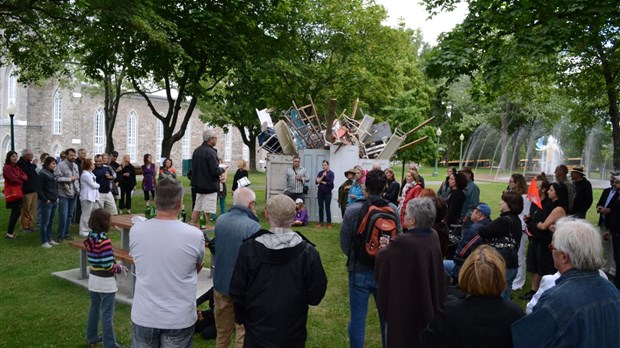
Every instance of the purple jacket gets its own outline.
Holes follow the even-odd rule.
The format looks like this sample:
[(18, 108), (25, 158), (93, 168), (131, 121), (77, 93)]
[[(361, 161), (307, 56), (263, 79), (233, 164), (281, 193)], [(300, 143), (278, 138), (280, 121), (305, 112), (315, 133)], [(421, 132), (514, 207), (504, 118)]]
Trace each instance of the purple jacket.
[(305, 226), (308, 224), (308, 213), (306, 208), (297, 211), (295, 216), (294, 221), (302, 221), (302, 225)]
[(145, 191), (154, 191), (156, 183), (155, 182), (155, 175), (156, 173), (155, 164), (151, 164), (148, 168), (145, 164), (141, 166), (143, 171), (143, 178), (142, 189)]
[[(333, 172), (334, 171), (328, 170), (326, 175), (324, 179), (317, 185), (318, 187), (318, 193), (322, 195), (330, 194), (332, 191), (334, 187), (334, 180), (335, 176)], [(317, 175), (317, 179), (322, 177), (324, 172), (322, 169)]]

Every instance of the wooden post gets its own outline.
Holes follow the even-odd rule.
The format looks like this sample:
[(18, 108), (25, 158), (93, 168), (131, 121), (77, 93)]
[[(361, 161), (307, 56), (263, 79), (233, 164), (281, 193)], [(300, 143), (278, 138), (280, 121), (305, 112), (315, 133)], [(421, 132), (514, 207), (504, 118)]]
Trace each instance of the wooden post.
[(337, 99), (333, 98), (332, 97), (329, 101), (327, 119), (327, 123), (325, 136), (326, 140), (330, 143), (333, 143), (334, 139), (333, 134), (333, 129), (332, 131), (334, 121), (335, 119), (337, 103)]

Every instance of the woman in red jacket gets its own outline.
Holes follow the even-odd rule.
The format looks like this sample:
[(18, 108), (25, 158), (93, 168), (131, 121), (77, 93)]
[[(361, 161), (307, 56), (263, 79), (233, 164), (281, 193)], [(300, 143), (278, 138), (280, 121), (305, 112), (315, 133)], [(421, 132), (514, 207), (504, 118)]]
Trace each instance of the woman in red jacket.
[(402, 226), (404, 223), (404, 219), (406, 207), (407, 203), (414, 198), (418, 197), (422, 189), (417, 171), (409, 170), (406, 176), (406, 183), (402, 193), (401, 200), (399, 207), (401, 224)]
[[(6, 194), (7, 188), (12, 187), (21, 190), (21, 186), (28, 180), (27, 176), (23, 170), (16, 165), (18, 160), (18, 154), (14, 151), (8, 151), (3, 169), (3, 175), (5, 179), (5, 198)], [(15, 239), (17, 238), (14, 232), (14, 228), (20, 215), (22, 201), (21, 197), (6, 203), (7, 209), (11, 209), (7, 233), (6, 234), (6, 239)]]

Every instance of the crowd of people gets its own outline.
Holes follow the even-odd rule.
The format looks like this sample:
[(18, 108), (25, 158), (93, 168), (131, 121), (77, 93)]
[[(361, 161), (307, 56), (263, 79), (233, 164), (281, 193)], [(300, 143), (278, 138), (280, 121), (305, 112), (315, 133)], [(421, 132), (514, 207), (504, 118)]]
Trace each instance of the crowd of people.
[[(437, 192), (427, 186), (414, 164), (399, 184), (392, 169), (375, 164), (370, 171), (358, 166), (344, 172), (345, 182), (339, 187), (337, 200), (343, 217), (340, 227), (340, 247), (347, 259), (349, 312), (348, 334), (350, 347), (364, 347), (369, 298), (375, 297), (383, 347), (491, 347), (620, 346), (620, 335), (615, 328), (620, 321), (620, 277), (615, 274), (620, 258), (620, 172), (611, 172), (610, 184), (597, 203), (598, 229), (584, 219), (593, 202), (592, 186), (581, 167), (557, 166), (554, 182), (543, 173), (535, 175), (529, 188), (525, 176), (513, 173), (499, 199), (499, 215), (493, 220), (491, 205), (480, 201), (480, 192), (471, 167), (449, 168)], [(291, 228), (309, 225), (305, 201), (311, 177), (296, 155), (284, 174), (285, 192), (267, 199), (264, 213), (270, 229), (261, 229), (256, 208), (256, 195), (249, 186), (247, 163), (240, 161), (234, 178), (232, 207), (212, 221), (217, 242), (213, 261), (214, 313), (218, 347), (300, 347), (305, 345), (308, 305), (319, 305), (327, 289), (327, 279), (317, 248), (302, 234)], [(197, 275), (204, 264), (206, 236), (196, 226), (200, 214), (215, 214), (224, 192), (227, 168), (218, 158), (215, 132), (207, 130), (192, 157), (191, 180), (193, 208), (190, 225), (177, 219), (183, 207), (183, 188), (169, 158), (157, 171), (149, 154), (144, 155), (142, 188), (146, 205), (156, 205), (156, 217), (131, 228), (130, 252), (136, 267), (136, 283), (132, 311), (132, 347), (191, 346), (196, 310)], [(118, 153), (87, 158), (84, 150), (66, 149), (61, 160), (42, 156), (40, 168), (31, 151), (8, 152), (4, 166), (5, 188), (21, 187), (21, 196), (6, 203), (11, 212), (6, 239), (16, 239), (15, 228), (20, 216), (22, 229), (32, 229), (39, 222), (42, 246), (48, 248), (69, 237), (69, 229), (74, 213), (79, 215), (79, 231), (87, 240), (90, 269), (91, 306), (87, 323), (87, 344), (103, 341), (105, 347), (117, 347), (112, 326), (115, 285), (113, 275), (125, 270), (115, 263), (107, 234), (111, 215), (131, 211), (131, 191), (136, 187), (136, 172), (127, 155), (117, 164)], [(319, 218), (316, 228), (333, 228), (331, 205), (335, 176), (326, 159), (315, 177)], [(512, 300), (512, 290), (524, 290), (526, 273), (531, 273), (531, 288), (520, 296), (529, 301), (527, 314)], [(58, 239), (51, 238), (56, 209), (58, 213)], [(103, 336), (98, 338), (96, 326), (100, 317), (103, 324)], [(32, 201), (39, 201), (35, 210)]]

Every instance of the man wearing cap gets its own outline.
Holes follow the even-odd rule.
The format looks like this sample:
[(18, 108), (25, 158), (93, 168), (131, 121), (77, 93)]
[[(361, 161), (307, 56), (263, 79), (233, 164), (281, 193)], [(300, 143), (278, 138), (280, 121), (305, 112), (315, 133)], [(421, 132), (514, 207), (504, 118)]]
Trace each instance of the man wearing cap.
[(305, 208), (303, 199), (299, 198), (295, 199), (296, 211), (295, 217), (292, 224), (294, 226), (307, 226), (308, 224), (308, 213), (306, 208)]
[(575, 166), (571, 172), (571, 178), (574, 185), (574, 196), (572, 212), (574, 216), (585, 219), (588, 210), (591, 206), (593, 201), (592, 184), (585, 178), (584, 168), (581, 166)]
[(326, 292), (327, 280), (319, 254), (312, 243), (300, 234), (290, 229), (295, 215), (295, 202), (284, 194), (270, 197), (265, 206), (265, 216), (269, 220), (270, 230), (261, 230), (243, 242), (240, 248), (230, 284), (229, 291), (234, 304), (236, 322), (245, 326), (245, 347), (304, 347), (307, 336), (306, 325), (309, 305), (319, 305)]
[(464, 227), (462, 232), (461, 239), (456, 250), (454, 260), (444, 260), (444, 268), (447, 276), (448, 276), (455, 280), (458, 278), (459, 271), (464, 261), (475, 248), (482, 243), (482, 239), (478, 234), (478, 230), (482, 227), (488, 225), (491, 221), (491, 209), (489, 205), (482, 202), (472, 208), (471, 217), (471, 223)]
[(463, 174), (467, 179), (467, 185), (464, 192), (466, 199), (462, 207), (461, 216), (465, 216), (466, 218), (470, 218), (471, 212), (471, 207), (475, 207), (479, 203), (480, 199), (480, 190), (478, 186), (474, 182), (474, 174), (471, 167), (467, 166), (462, 168), (459, 172)]
[(603, 192), (597, 204), (597, 211), (600, 215), (598, 223), (602, 237), (603, 252), (602, 256), (603, 260), (603, 265), (602, 269), (607, 275), (616, 276), (616, 268), (613, 256), (612, 242), (610, 233), (609, 233), (612, 221), (611, 209), (618, 199), (619, 195), (615, 187), (615, 176), (620, 177), (620, 171), (611, 172), (610, 183), (610, 187), (603, 190)]

